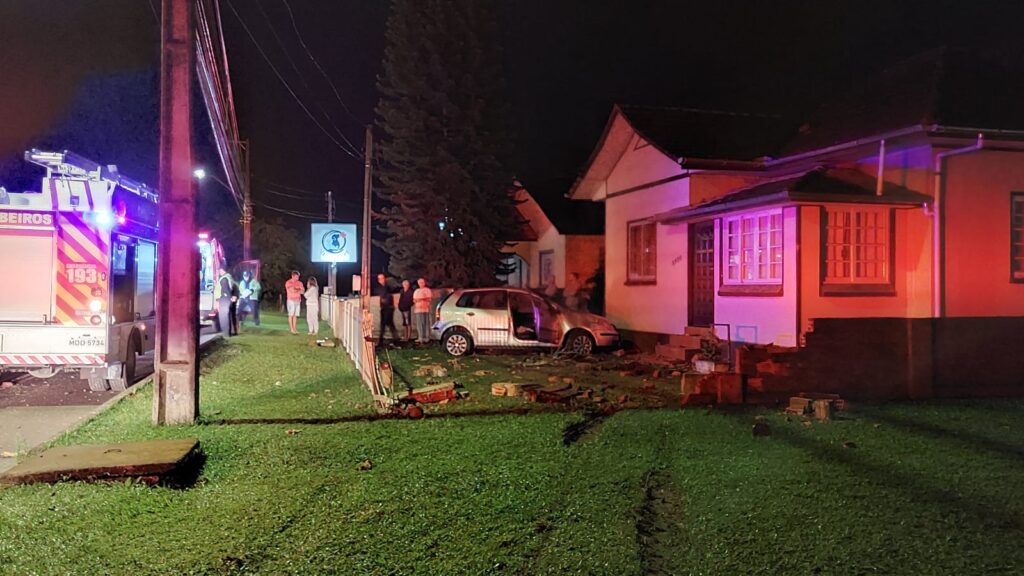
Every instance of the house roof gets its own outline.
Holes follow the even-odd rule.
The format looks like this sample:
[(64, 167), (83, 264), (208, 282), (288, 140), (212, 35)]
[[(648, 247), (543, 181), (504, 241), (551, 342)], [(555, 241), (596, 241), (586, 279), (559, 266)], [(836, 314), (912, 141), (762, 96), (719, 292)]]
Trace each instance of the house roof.
[(673, 160), (682, 161), (688, 159), (754, 161), (762, 157), (774, 155), (787, 138), (791, 135), (793, 126), (779, 116), (689, 108), (619, 105), (615, 107), (643, 138)]
[(841, 168), (817, 168), (799, 174), (767, 181), (742, 189), (704, 203), (675, 209), (655, 215), (651, 220), (666, 223), (671, 223), (698, 219), (732, 211), (782, 203), (823, 202), (903, 205), (918, 206), (932, 202), (929, 196), (889, 182), (884, 183), (881, 195), (876, 195), (876, 178), (856, 170)]
[(689, 108), (615, 104), (601, 136), (582, 172), (568, 192), (571, 197), (592, 199), (598, 195), (601, 185), (626, 151), (635, 132), (672, 161), (680, 164), (685, 168), (700, 168), (704, 167), (749, 169), (758, 168), (761, 157), (773, 155), (793, 132), (790, 124), (779, 116)]
[(941, 48), (927, 52), (889, 66), (879, 74), (856, 78), (835, 96), (812, 112), (807, 121), (781, 150), (783, 155), (792, 155), (884, 134), (891, 131), (916, 126), (928, 128), (966, 128), (972, 131), (1024, 130), (1024, 108), (1019, 104), (1024, 98), (1024, 82), (1021, 71), (1010, 63), (993, 59), (971, 52)]
[(572, 185), (573, 180), (562, 178), (532, 183), (527, 186), (527, 192), (559, 233), (565, 235), (604, 235), (605, 211), (603, 203), (568, 199), (565, 195)]

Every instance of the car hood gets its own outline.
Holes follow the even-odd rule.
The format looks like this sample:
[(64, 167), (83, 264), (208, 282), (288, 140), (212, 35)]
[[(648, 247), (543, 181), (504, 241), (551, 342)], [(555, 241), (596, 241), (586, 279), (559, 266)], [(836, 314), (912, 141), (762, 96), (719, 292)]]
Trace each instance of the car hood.
[(588, 327), (592, 327), (605, 324), (614, 327), (610, 320), (601, 316), (587, 312), (564, 310), (563, 308), (562, 312), (568, 322), (573, 326)]

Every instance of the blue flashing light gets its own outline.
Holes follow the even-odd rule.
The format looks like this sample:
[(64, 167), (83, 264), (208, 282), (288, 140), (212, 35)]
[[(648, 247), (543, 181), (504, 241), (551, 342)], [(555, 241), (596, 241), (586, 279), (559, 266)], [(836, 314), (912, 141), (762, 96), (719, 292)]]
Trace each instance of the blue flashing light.
[(100, 226), (107, 228), (113, 227), (114, 222), (114, 218), (113, 214), (108, 211), (101, 210), (96, 212), (95, 219), (95, 223)]

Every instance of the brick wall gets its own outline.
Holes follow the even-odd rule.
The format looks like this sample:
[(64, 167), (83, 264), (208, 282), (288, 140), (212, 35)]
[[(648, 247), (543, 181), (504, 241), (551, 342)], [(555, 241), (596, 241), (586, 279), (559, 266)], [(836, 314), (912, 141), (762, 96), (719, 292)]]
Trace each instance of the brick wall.
[(1024, 354), (1019, 345), (1024, 329), (1024, 317), (976, 317), (972, 318), (912, 319), (888, 318), (816, 319), (813, 332), (807, 334), (805, 347), (795, 354), (791, 373), (794, 386), (805, 391), (830, 392), (861, 399), (940, 398), (991, 396), (1024, 396)]

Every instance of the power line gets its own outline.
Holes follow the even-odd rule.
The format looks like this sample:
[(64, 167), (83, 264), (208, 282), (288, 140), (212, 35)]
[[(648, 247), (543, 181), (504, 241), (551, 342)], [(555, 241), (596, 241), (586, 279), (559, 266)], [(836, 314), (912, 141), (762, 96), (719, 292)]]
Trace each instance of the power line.
[(350, 118), (361, 126), (367, 124), (357, 118), (350, 110), (341, 97), (337, 88), (333, 82), (315, 58), (308, 47), (299, 31), (293, 12), (288, 0), (281, 0), (288, 12), (293, 29), (300, 44), (311, 61), (327, 82), (331, 88), (337, 100), (346, 113)]
[[(271, 33), (285, 58), (297, 76), (299, 80), (309, 93), (314, 93), (313, 89), (307, 81), (295, 62), (290, 55), (281, 38), (277, 32), (273, 22), (259, 0), (256, 0), (256, 4)], [(357, 150), (356, 146), (346, 137), (340, 128), (336, 125), (334, 120), (324, 107), (316, 100), (314, 95), (314, 104), (320, 111), (330, 126), (337, 133), (340, 138), (354, 150)]]
[[(284, 192), (268, 187), (260, 188), (266, 192), (278, 196), (302, 200), (322, 200), (323, 194), (317, 192), (299, 189), (290, 188), (278, 185), (283, 188), (305, 193), (303, 194), (295, 194)], [(335, 203), (350, 206), (360, 206), (358, 202), (343, 198), (345, 197), (338, 198), (336, 194)], [(275, 185), (268, 182), (268, 184)]]
[(258, 179), (268, 185), (285, 190), (296, 192), (305, 193), (313, 195), (319, 195), (322, 193), (306, 189), (282, 184), (260, 177)]
[(259, 206), (280, 213), (299, 218), (313, 220), (323, 220), (325, 215), (321, 215), (303, 212), (293, 211), (274, 207), (266, 204), (260, 203)]
[(227, 0), (228, 5), (257, 49), (279, 80), (285, 87), (295, 101), (309, 118), (337, 147), (350, 156), (355, 159), (361, 159), (361, 154), (354, 147), (351, 149), (347, 148), (340, 142), (317, 120), (291, 87), (272, 62), (238, 12), (234, 6), (231, 0)]

